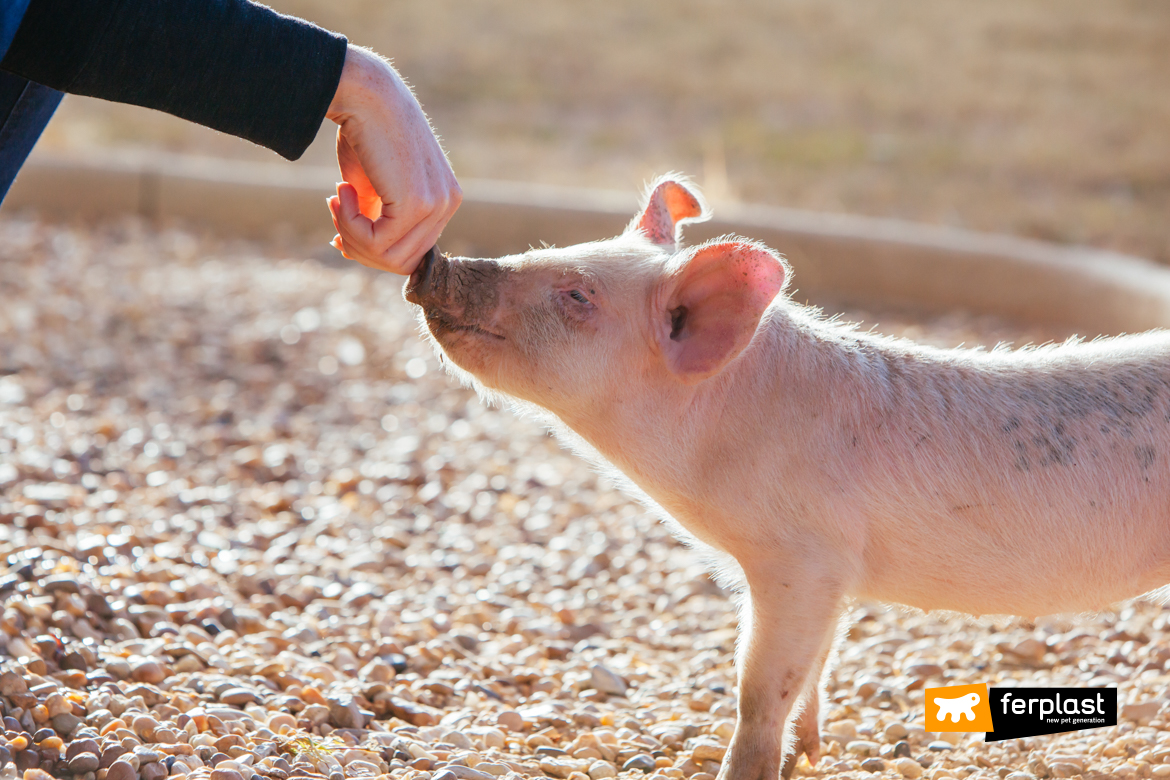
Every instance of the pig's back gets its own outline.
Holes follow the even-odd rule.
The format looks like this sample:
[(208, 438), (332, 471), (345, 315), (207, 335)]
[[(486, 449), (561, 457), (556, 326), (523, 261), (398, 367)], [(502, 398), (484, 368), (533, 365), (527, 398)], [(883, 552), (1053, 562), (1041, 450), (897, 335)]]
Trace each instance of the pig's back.
[[(1019, 352), (978, 353), (922, 349), (886, 342), (877, 345), (882, 354), (869, 381), (880, 398), (867, 441), (863, 503), (870, 529), (866, 566), (870, 590), (890, 592), (881, 597), (929, 608), (1032, 614), (1096, 608), (1170, 583), (1170, 333), (1157, 333)], [(886, 561), (908, 555), (917, 577), (890, 576)]]

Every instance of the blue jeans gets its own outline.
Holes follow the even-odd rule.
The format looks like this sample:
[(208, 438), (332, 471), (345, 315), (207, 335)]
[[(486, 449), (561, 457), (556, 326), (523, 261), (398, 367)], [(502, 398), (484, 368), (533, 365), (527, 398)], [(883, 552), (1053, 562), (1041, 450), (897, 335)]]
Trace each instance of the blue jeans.
[(4, 71), (0, 71), (0, 202), (2, 202), (16, 176), (63, 97), (63, 93), (19, 77)]

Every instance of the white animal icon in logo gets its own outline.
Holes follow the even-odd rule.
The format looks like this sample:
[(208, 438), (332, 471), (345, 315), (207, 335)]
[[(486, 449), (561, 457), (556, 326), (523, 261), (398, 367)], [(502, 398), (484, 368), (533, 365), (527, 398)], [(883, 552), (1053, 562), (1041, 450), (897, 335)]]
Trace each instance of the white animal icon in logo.
[(946, 721), (948, 714), (952, 722), (959, 723), (960, 715), (974, 722), (975, 716), (973, 709), (980, 701), (980, 694), (972, 692), (956, 698), (945, 698), (937, 697), (933, 700), (939, 707), (937, 721)]

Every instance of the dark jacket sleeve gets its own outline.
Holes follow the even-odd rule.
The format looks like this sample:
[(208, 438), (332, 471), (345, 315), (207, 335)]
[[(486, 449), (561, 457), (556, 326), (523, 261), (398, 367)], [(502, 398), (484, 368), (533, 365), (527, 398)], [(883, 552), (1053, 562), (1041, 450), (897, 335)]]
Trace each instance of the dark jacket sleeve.
[(245, 0), (32, 0), (0, 68), (61, 91), (154, 108), (266, 146), (289, 159), (297, 159), (315, 137), (339, 83), (346, 52), (346, 38)]

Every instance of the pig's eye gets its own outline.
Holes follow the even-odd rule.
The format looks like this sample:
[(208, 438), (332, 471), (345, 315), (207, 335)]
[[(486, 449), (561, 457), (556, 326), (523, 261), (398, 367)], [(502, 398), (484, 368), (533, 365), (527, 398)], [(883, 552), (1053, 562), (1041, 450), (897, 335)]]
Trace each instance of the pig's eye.
[(569, 296), (579, 303), (585, 304), (590, 303), (588, 299), (581, 291), (577, 290), (572, 290), (569, 294)]
[(678, 340), (685, 325), (687, 317), (688, 311), (685, 306), (680, 306), (670, 311), (671, 319), (671, 329), (670, 338), (673, 340)]

